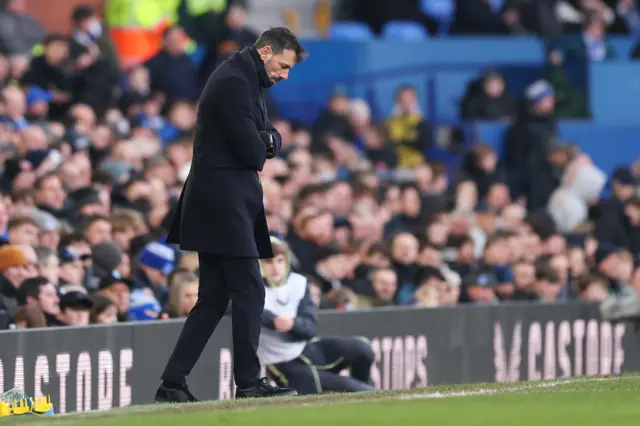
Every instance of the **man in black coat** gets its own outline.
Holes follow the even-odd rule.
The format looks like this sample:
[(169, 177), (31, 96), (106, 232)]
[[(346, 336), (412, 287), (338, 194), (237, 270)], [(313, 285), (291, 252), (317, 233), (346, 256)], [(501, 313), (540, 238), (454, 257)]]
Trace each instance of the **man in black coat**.
[(272, 258), (273, 254), (262, 200), (263, 194), (258, 174), (263, 168), (266, 159), (273, 158), (281, 147), (281, 137), (268, 121), (262, 90), (288, 78), (289, 70), (306, 56), (304, 50), (294, 35), (285, 28), (273, 28), (263, 33), (254, 45), (235, 54), (216, 69), (207, 82), (199, 104), (192, 165), (166, 242), (179, 244), (183, 250), (197, 251), (199, 255), (200, 285), (198, 301), (189, 315), (162, 377), (163, 382), (156, 395), (156, 402), (196, 402), (186, 385), (186, 380), (231, 300), (232, 312), (235, 380), (237, 385), (236, 398), (294, 395), (296, 391), (269, 386), (266, 379), (259, 379), (260, 364), (256, 354), (260, 333), (265, 294), (258, 258)]

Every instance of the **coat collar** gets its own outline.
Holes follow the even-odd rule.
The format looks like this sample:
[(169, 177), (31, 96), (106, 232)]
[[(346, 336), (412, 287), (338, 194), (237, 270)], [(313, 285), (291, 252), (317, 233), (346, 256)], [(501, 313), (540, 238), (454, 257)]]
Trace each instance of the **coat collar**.
[(245, 48), (239, 52), (240, 57), (239, 59), (250, 67), (250, 71), (251, 75), (257, 77), (260, 83), (261, 87), (265, 88), (269, 88), (272, 84), (268, 76), (264, 63), (261, 59), (256, 49), (252, 46)]

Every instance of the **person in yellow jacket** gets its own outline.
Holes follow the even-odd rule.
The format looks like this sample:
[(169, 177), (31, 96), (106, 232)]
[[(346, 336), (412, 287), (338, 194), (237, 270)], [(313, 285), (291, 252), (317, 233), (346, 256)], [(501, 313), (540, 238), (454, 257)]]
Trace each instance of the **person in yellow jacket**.
[(398, 159), (397, 167), (402, 168), (413, 168), (424, 164), (425, 160), (425, 154), (431, 143), (431, 130), (429, 124), (424, 118), (418, 103), (418, 99), (414, 88), (410, 86), (403, 86), (398, 89), (396, 93), (396, 103), (391, 118), (386, 122), (390, 140), (394, 143)]
[(162, 37), (165, 30), (177, 21), (177, 11), (180, 0), (108, 0), (105, 6), (105, 19), (109, 29), (109, 34), (115, 46), (123, 68), (128, 69), (147, 60), (156, 54), (162, 48)]

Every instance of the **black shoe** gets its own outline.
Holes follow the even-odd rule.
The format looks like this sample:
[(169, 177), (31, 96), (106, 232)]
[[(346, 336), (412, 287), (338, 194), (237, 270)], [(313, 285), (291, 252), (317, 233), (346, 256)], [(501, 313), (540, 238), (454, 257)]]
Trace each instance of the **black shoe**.
[(264, 398), (268, 397), (291, 396), (297, 396), (298, 394), (296, 390), (288, 388), (283, 388), (271, 386), (268, 382), (267, 378), (261, 378), (256, 385), (249, 388), (243, 389), (237, 388), (235, 399), (246, 398)]
[(191, 393), (186, 385), (184, 385), (177, 387), (168, 387), (163, 384), (158, 389), (155, 396), (155, 402), (160, 403), (189, 403), (200, 402)]

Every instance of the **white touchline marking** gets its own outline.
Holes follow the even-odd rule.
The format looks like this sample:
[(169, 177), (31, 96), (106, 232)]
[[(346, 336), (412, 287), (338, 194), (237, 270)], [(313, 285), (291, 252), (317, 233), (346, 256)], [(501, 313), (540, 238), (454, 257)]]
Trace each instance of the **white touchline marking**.
[(507, 387), (499, 389), (494, 389), (482, 388), (471, 391), (465, 391), (437, 392), (418, 394), (406, 394), (396, 395), (394, 399), (406, 400), (415, 399), (436, 399), (458, 397), (462, 397), (517, 393), (529, 390), (534, 390), (538, 389), (551, 388), (563, 385), (589, 381), (612, 381), (630, 379), (638, 379), (637, 377), (631, 376), (621, 376), (612, 378), (604, 377), (594, 377), (587, 380), (584, 378), (566, 379), (549, 382), (543, 382), (523, 384), (520, 382), (514, 382), (514, 386)]

